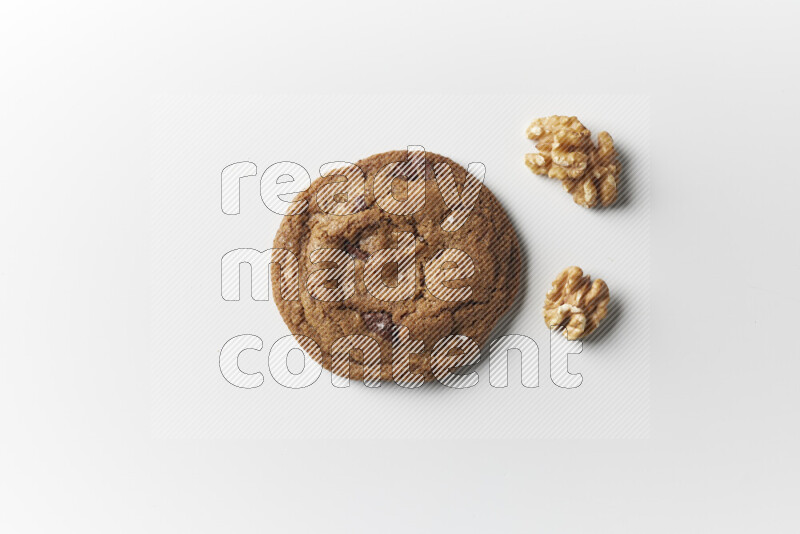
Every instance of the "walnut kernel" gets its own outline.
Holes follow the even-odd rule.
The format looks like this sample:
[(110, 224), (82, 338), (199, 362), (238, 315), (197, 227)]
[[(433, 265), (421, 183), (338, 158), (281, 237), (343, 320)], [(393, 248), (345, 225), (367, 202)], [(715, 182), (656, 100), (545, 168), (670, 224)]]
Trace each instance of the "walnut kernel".
[(583, 272), (579, 267), (573, 266), (561, 272), (553, 283), (551, 288), (546, 297), (543, 309), (543, 314), (547, 327), (551, 329), (565, 325), (564, 336), (569, 340), (574, 340), (588, 336), (598, 327), (600, 322), (607, 315), (607, 308), (610, 298), (608, 287), (603, 280), (599, 279), (592, 282), (590, 276), (584, 276)]
[(590, 135), (590, 131), (581, 124), (576, 117), (558, 116), (553, 116), (534, 120), (527, 130), (528, 137), (537, 141), (536, 147), (539, 153), (526, 155), (526, 162), (533, 172), (539, 174), (558, 179), (570, 178), (574, 179), (582, 176), (587, 168), (592, 147)]
[(565, 189), (572, 194), (575, 202), (585, 207), (606, 206), (613, 204), (617, 198), (617, 182), (619, 171), (617, 156), (611, 136), (606, 132), (601, 132), (598, 136), (598, 147), (591, 142), (591, 134), (576, 117), (553, 116), (534, 120), (527, 130), (528, 137), (537, 141), (536, 147), (539, 153), (526, 154), (525, 163), (535, 174), (544, 175), (561, 180)]

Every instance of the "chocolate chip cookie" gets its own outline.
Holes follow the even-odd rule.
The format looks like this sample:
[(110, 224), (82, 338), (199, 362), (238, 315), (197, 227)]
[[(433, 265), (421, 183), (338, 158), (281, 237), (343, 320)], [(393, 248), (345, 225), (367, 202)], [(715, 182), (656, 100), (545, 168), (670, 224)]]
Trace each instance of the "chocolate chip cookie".
[[(466, 170), (445, 156), (423, 152), (392, 151), (365, 158), (350, 168), (326, 173), (293, 199), (297, 214), (284, 216), (272, 247), (289, 251), (298, 259), (300, 291), (293, 301), (281, 294), (281, 269), (272, 269), (271, 277), (274, 299), (284, 320), (305, 351), (334, 374), (365, 381), (368, 369), (378, 369), (369, 376), (383, 380), (397, 379), (398, 352), (405, 352), (405, 372), (419, 381), (430, 381), (441, 371), (470, 362), (451, 355), (471, 353), (463, 344), (450, 351), (449, 341), (469, 339), (472, 347), (482, 347), (499, 318), (510, 308), (519, 287), (520, 249), (512, 224), (495, 196)], [(344, 361), (335, 358), (344, 340), (367, 342), (346, 352)], [(456, 208), (454, 199), (465, 198), (474, 192), (472, 209)], [(472, 350), (470, 360), (478, 355)]]

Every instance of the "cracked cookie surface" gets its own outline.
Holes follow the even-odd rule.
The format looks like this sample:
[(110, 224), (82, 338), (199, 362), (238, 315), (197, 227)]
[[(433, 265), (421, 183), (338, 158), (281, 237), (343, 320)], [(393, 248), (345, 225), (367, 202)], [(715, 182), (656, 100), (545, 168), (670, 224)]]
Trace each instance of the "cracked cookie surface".
[[(366, 180), (350, 175), (339, 187), (348, 193), (337, 200), (351, 204), (351, 215), (337, 215), (317, 202), (319, 191), (327, 185), (342, 180), (342, 176), (317, 178), (309, 189), (297, 195), (294, 201), (308, 201), (308, 208), (300, 214), (284, 216), (272, 247), (293, 251), (299, 261), (300, 300), (285, 300), (280, 293), (279, 268), (271, 271), (273, 295), (282, 317), (293, 334), (308, 337), (318, 344), (320, 351), (313, 350), (313, 345), (299, 337), (300, 345), (326, 369), (332, 370), (331, 348), (337, 339), (354, 334), (372, 337), (380, 347), (380, 379), (391, 380), (393, 376), (392, 341), (397, 342), (398, 328), (407, 327), (411, 340), (424, 342), (424, 348), (410, 355), (408, 372), (422, 380), (431, 380), (438, 368), (431, 369), (431, 355), (438, 340), (449, 335), (466, 335), (482, 347), (493, 327), (511, 305), (519, 286), (520, 250), (512, 224), (498, 201), (484, 184), (464, 225), (452, 232), (444, 231), (442, 224), (452, 213), (445, 203), (437, 182), (434, 167), (449, 164), (459, 190), (463, 191), (467, 173), (460, 165), (440, 155), (426, 152), (422, 175), (394, 179), (395, 198), (403, 198), (403, 184), (410, 189), (413, 181), (424, 180), (425, 201), (423, 208), (411, 215), (400, 215), (387, 212), (376, 203), (372, 188), (379, 171), (390, 163), (406, 161), (407, 151), (394, 151), (371, 156), (356, 163), (364, 173)], [(364, 269), (367, 258), (379, 250), (398, 247), (398, 232), (410, 233), (414, 240), (413, 284), (399, 279), (397, 265), (388, 264), (379, 274), (386, 285), (411, 289), (400, 301), (374, 298), (365, 284)], [(447, 283), (449, 288), (471, 287), (471, 294), (467, 300), (450, 302), (436, 297), (426, 288), (424, 267), (439, 251), (450, 248), (461, 250), (470, 257), (474, 265), (472, 277)], [(335, 267), (335, 263), (311, 262), (311, 252), (320, 249), (337, 249), (345, 252), (356, 263), (352, 294), (345, 301), (326, 301), (314, 298), (315, 288), (308, 286), (309, 274), (323, 268)], [(361, 351), (354, 350), (349, 353), (349, 370), (335, 366), (334, 373), (356, 380), (365, 380), (365, 358)]]

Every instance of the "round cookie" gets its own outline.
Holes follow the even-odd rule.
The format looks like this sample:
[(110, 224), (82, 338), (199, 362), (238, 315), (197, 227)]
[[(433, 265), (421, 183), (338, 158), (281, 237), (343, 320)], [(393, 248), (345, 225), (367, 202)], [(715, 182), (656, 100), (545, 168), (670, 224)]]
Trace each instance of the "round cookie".
[[(448, 165), (459, 190), (464, 193), (467, 171), (451, 160), (438, 154), (426, 153), (423, 173), (395, 173), (391, 179), (391, 193), (398, 201), (422, 187), (416, 180), (424, 180), (424, 207), (412, 215), (400, 215), (388, 212), (379, 206), (373, 190), (377, 177), (390, 163), (410, 161), (408, 151), (393, 151), (371, 156), (356, 163), (364, 174), (352, 174), (347, 178), (328, 174), (315, 180), (308, 189), (294, 197), (295, 206), (305, 206), (301, 213), (285, 216), (275, 237), (273, 248), (290, 250), (299, 261), (299, 299), (285, 300), (281, 293), (279, 269), (272, 269), (271, 278), (274, 298), (282, 317), (305, 351), (326, 369), (355, 380), (364, 380), (366, 368), (377, 369), (375, 358), (380, 358), (380, 380), (393, 379), (392, 343), (398, 344), (398, 331), (404, 326), (413, 343), (420, 339), (425, 345), (407, 356), (407, 372), (417, 380), (432, 380), (436, 373), (465, 361), (448, 357), (431, 358), (438, 341), (450, 335), (468, 336), (478, 348), (484, 344), (496, 323), (511, 306), (519, 285), (520, 253), (516, 233), (501, 205), (485, 185), (481, 186), (474, 206), (463, 224), (455, 231), (447, 231), (441, 226), (454, 214), (445, 202), (436, 179), (442, 165)], [(390, 291), (374, 297), (365, 284), (365, 261), (377, 251), (399, 247), (400, 231), (414, 236), (414, 266), (404, 271), (413, 275), (414, 287), (404, 300), (392, 301)], [(468, 300), (443, 300), (426, 287), (426, 274), (430, 277), (434, 271), (429, 262), (443, 249), (458, 249), (470, 257), (475, 271), (467, 278), (443, 283), (452, 292), (465, 287), (472, 288)], [(335, 293), (337, 284), (319, 284), (313, 272), (339, 265), (327, 252), (318, 252), (312, 261), (312, 250), (337, 249), (346, 252), (355, 262), (354, 293), (345, 300), (325, 301), (311, 295)], [(368, 336), (378, 342), (380, 354), (365, 355), (362, 350), (351, 350), (348, 355), (349, 365), (335, 365), (330, 352), (340, 338), (352, 335)], [(397, 264), (390, 264), (378, 274), (386, 286), (401, 286)], [(353, 214), (336, 214), (337, 208)], [(310, 274), (316, 285), (309, 285)], [(380, 197), (380, 206), (388, 206)], [(317, 346), (300, 336), (312, 339)]]

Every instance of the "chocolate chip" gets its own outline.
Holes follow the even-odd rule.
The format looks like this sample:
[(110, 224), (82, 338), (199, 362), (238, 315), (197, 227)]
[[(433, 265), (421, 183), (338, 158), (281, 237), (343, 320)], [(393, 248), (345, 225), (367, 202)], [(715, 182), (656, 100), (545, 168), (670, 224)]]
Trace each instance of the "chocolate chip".
[(385, 312), (366, 312), (361, 315), (368, 329), (388, 341), (392, 341), (394, 325), (390, 314)]
[(356, 245), (349, 241), (345, 241), (343, 247), (344, 251), (348, 253), (352, 257), (364, 261), (368, 259), (369, 255), (363, 251)]
[(434, 175), (434, 169), (431, 164), (426, 162), (425, 166), (421, 173), (415, 172), (409, 172), (405, 177), (407, 181), (413, 181), (420, 180), (433, 179)]
[(366, 210), (367, 209), (367, 205), (364, 196), (360, 196), (354, 200), (355, 208), (356, 208), (355, 213), (361, 212)]

